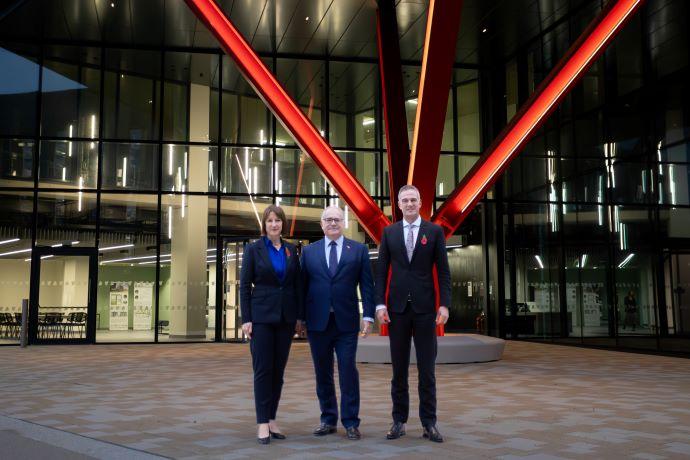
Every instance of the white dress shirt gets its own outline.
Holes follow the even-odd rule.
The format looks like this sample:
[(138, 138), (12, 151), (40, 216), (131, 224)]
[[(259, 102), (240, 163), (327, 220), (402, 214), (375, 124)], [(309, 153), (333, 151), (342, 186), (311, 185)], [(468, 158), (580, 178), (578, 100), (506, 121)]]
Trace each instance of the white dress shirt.
[[(412, 229), (413, 233), (413, 240), (416, 247), (417, 239), (422, 219), (420, 215), (413, 223), (409, 223), (403, 219), (403, 242), (406, 244), (407, 239), (411, 224), (412, 225), (416, 226)], [(385, 304), (381, 304), (376, 306), (376, 312), (383, 309), (387, 308)]]
[[(335, 241), (336, 245), (337, 259), (339, 264), (341, 258), (344, 241), (344, 236), (341, 235), (337, 240), (332, 240), (327, 237), (324, 238), (325, 242), (325, 251), (326, 265), (330, 270), (330, 249), (331, 251), (330, 242)], [(363, 317), (363, 320), (372, 323), (374, 322), (374, 319), (369, 317)], [(332, 306), (330, 311), (333, 312)]]

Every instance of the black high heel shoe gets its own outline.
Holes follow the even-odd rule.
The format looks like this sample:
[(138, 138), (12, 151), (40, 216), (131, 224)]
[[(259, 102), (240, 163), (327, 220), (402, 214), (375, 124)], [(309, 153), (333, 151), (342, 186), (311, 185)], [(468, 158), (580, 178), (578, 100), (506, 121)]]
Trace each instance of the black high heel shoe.
[(279, 440), (283, 440), (287, 438), (286, 437), (285, 435), (281, 433), (273, 432), (269, 430), (270, 436), (275, 439)]
[(257, 437), (257, 441), (259, 444), (266, 445), (270, 443), (270, 436), (266, 436), (268, 437)]

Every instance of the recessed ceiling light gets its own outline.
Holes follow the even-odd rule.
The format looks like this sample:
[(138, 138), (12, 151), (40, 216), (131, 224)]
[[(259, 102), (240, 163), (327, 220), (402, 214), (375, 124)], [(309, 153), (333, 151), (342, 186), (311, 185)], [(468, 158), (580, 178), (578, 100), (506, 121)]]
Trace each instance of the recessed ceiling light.
[(488, 29), (487, 28), (483, 28), (482, 31), (482, 33), (486, 33)]
[(308, 17), (307, 15), (305, 18), (305, 21), (309, 21), (310, 19), (309, 15)]
[(113, 9), (115, 7), (115, 3), (113, 2), (112, 1), (110, 5)]

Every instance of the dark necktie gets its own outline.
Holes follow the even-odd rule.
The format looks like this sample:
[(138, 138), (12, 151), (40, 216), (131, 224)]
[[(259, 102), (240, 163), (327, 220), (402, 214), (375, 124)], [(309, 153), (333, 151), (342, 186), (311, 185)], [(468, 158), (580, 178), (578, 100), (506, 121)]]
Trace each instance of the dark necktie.
[(331, 276), (335, 276), (337, 269), (338, 264), (337, 251), (337, 244), (335, 241), (331, 241), (329, 245), (330, 245), (329, 261), (329, 271)]

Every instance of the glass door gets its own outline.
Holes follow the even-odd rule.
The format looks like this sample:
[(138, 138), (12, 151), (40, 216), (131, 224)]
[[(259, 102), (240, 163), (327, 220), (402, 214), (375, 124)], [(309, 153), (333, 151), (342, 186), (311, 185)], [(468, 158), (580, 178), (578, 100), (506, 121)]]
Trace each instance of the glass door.
[(226, 238), (223, 243), (223, 257), (222, 261), (223, 269), (223, 314), (222, 337), (222, 341), (244, 341), (244, 336), (241, 329), (242, 322), (241, 317), (239, 295), (239, 284), (243, 250), (248, 241), (247, 239)]
[(670, 281), (670, 285), (667, 290), (667, 300), (670, 308), (667, 312), (667, 325), (670, 336), (683, 336), (687, 337), (690, 333), (690, 254), (678, 253), (670, 253), (666, 273), (666, 279)]
[[(97, 252), (95, 248), (70, 248), (36, 247), (32, 253), (31, 280), (29, 323), (29, 343), (93, 343), (95, 336), (96, 315), (95, 311), (97, 264)], [(123, 303), (128, 299), (122, 299)]]

